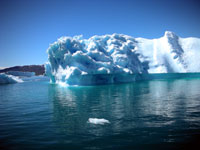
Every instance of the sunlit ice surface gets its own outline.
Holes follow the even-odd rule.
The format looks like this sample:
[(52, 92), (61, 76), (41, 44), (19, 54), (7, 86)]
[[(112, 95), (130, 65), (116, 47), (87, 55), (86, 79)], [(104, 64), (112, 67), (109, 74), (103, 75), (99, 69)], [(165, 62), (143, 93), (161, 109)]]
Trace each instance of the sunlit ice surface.
[(135, 38), (127, 35), (121, 34), (104, 35), (100, 36), (94, 36), (88, 39), (84, 39), (82, 36), (66, 37), (60, 37), (57, 41), (50, 45), (47, 51), (48, 55), (48, 61), (45, 66), (47, 76), (49, 76), (52, 83), (65, 83), (69, 85), (78, 85), (112, 83), (135, 81), (135, 74), (172, 73), (189, 73), (200, 72), (200, 65), (199, 61), (200, 53), (200, 38), (181, 38), (174, 33), (166, 30), (163, 37), (156, 39)]

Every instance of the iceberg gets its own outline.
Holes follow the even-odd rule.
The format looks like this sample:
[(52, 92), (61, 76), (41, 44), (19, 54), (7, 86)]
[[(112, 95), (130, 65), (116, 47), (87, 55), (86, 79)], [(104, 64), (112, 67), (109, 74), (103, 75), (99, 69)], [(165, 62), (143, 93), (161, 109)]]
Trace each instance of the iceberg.
[(30, 82), (43, 81), (49, 81), (49, 77), (42, 75), (40, 75), (38, 76), (24, 77), (20, 78), (25, 82)]
[(8, 84), (13, 83), (24, 82), (22, 80), (17, 77), (16, 77), (12, 75), (8, 75), (4, 73), (0, 73), (0, 84)]
[(29, 72), (15, 71), (9, 71), (7, 72), (6, 73), (6, 74), (16, 76), (29, 77), (35, 76), (35, 72)]
[(134, 38), (130, 36), (121, 34), (117, 34), (98, 36), (94, 36), (88, 39), (85, 39), (81, 36), (67, 37), (62, 37), (52, 44), (51, 44), (47, 50), (48, 56), (48, 61), (45, 65), (45, 72), (47, 76), (49, 76), (52, 83), (64, 83), (70, 85), (85, 85), (109, 83), (126, 82), (130, 82), (142, 79), (144, 75), (159, 73), (191, 73), (200, 72), (200, 61), (198, 61), (200, 57), (200, 38), (188, 37), (190, 38), (182, 38), (170, 31), (166, 31), (163, 37), (156, 39)]
[(94, 124), (98, 124), (103, 125), (107, 123), (111, 123), (107, 120), (102, 118), (103, 119), (95, 118), (89, 118), (88, 121), (88, 123)]

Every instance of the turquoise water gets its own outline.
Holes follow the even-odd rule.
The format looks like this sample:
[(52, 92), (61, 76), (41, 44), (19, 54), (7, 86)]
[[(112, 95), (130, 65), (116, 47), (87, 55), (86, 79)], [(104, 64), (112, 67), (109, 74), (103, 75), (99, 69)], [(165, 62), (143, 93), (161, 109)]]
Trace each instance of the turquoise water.
[[(199, 142), (200, 128), (200, 78), (194, 79), (180, 79), (145, 81), (141, 81), (133, 83), (127, 84), (103, 85), (99, 86), (63, 87), (43, 81), (37, 82), (27, 82), (15, 84), (3, 85), (0, 86), (0, 149), (4, 150), (9, 149), (18, 150), (29, 149), (27, 150), (35, 149), (58, 150), (67, 149), (132, 149), (189, 149)], [(109, 120), (111, 124), (97, 125), (88, 123), (88, 118), (103, 118)]]

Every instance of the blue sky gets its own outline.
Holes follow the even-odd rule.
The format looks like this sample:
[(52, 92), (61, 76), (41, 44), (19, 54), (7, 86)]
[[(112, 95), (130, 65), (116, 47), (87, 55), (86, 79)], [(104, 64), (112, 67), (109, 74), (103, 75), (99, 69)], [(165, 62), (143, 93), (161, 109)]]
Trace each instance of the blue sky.
[(41, 64), (47, 61), (47, 57), (46, 50), (51, 42), (52, 43), (62, 36), (73, 36), (82, 34), (85, 38), (89, 38), (90, 36), (117, 33), (121, 33), (130, 35), (134, 37), (154, 38), (158, 38), (162, 36), (167, 29), (174, 32), (181, 37), (188, 37), (192, 36), (196, 37), (200, 37), (200, 2), (197, 0), (122, 0), (42, 0), (0, 0), (0, 67), (5, 67), (18, 65)]

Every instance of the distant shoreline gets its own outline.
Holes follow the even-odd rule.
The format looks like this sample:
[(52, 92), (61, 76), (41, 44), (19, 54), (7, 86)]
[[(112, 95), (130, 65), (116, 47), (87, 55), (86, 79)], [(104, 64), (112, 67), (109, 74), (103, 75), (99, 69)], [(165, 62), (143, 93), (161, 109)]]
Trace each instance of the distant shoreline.
[(44, 75), (45, 71), (44, 65), (25, 65), (23, 66), (15, 66), (6, 68), (4, 67), (0, 67), (0, 73), (4, 73), (10, 71), (15, 71), (30, 72), (35, 72), (36, 75)]

